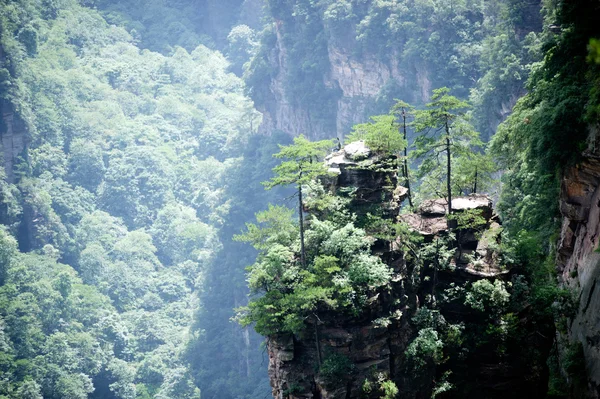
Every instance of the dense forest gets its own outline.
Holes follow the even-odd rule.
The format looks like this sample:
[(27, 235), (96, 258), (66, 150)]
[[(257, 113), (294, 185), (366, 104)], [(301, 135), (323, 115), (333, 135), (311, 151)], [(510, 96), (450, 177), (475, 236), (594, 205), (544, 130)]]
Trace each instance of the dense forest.
[(0, 0), (0, 225), (0, 399), (124, 399), (379, 398), (470, 397), (595, 398), (600, 384), (598, 313), (598, 221), (600, 81), (600, 5), (594, 0), (395, 0), (388, 1), (230, 0), (224, 1)]

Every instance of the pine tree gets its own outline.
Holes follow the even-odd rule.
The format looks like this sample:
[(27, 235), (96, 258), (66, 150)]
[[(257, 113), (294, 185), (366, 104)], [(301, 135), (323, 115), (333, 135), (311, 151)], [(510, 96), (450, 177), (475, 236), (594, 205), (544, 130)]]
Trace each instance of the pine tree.
[(318, 176), (327, 174), (327, 170), (322, 160), (328, 150), (334, 147), (333, 140), (324, 140), (312, 142), (302, 135), (294, 138), (294, 143), (287, 146), (280, 146), (281, 151), (273, 156), (277, 158), (287, 159), (273, 169), (276, 175), (269, 181), (263, 183), (268, 190), (276, 186), (288, 185), (292, 184), (296, 186), (296, 192), (298, 199), (298, 206), (300, 237), (301, 251), (301, 265), (306, 269), (306, 257), (304, 241), (303, 191), (302, 186), (312, 181)]
[(407, 190), (409, 205), (412, 209), (413, 205), (411, 190), (408, 161), (408, 148), (407, 125), (407, 118), (414, 114), (414, 107), (404, 101), (398, 100), (396, 104), (392, 108), (392, 113), (398, 116), (401, 120), (400, 127), (402, 136), (405, 143), (404, 150), (404, 156), (401, 170)]
[[(452, 214), (452, 171), (453, 159), (472, 153), (474, 147), (482, 145), (478, 134), (469, 122), (465, 112), (469, 104), (449, 94), (449, 89), (445, 87), (433, 91), (431, 102), (426, 105), (426, 109), (415, 112), (415, 131), (420, 134), (415, 141), (416, 150), (412, 154), (421, 161), (419, 168), (419, 177), (427, 177), (438, 176), (444, 178), (446, 184), (445, 192), (432, 186), (439, 196), (447, 198), (447, 213)], [(445, 154), (444, 160), (440, 159), (440, 154)]]

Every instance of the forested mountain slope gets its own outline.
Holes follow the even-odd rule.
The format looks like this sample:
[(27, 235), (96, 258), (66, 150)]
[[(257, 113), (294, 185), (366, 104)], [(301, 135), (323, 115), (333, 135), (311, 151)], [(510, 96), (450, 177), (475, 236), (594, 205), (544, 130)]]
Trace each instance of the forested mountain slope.
[(544, 262), (552, 277), (573, 299), (572, 309), (555, 317), (558, 355), (553, 363), (567, 379), (566, 393), (571, 397), (597, 398), (600, 378), (598, 373), (597, 308), (598, 295), (596, 291), (598, 267), (598, 204), (596, 200), (599, 185), (597, 161), (598, 157), (599, 94), (600, 80), (597, 39), (600, 35), (600, 5), (595, 1), (559, 2), (547, 22), (544, 61), (537, 66), (528, 83), (529, 93), (519, 101), (507, 121), (500, 126), (492, 144), (492, 151), (505, 169), (503, 191), (499, 208), (513, 237), (528, 243), (529, 248), (537, 248), (529, 254), (529, 263), (543, 269)]
[[(107, 23), (100, 12), (74, 2), (57, 3), (20, 1), (1, 3), (1, 56), (3, 173), (2, 192), (3, 256), (1, 274), (2, 371), (1, 396), (19, 398), (112, 398), (158, 397), (197, 398), (201, 394), (188, 365), (187, 345), (206, 327), (193, 328), (193, 321), (200, 309), (199, 299), (221, 246), (219, 233), (235, 200), (226, 187), (236, 183), (243, 148), (252, 153), (247, 140), (261, 119), (243, 93), (243, 82), (227, 71), (229, 64), (222, 55), (200, 44), (188, 50), (180, 47), (165, 55), (137, 47), (136, 38), (124, 29)], [(246, 384), (251, 393), (261, 384)]]

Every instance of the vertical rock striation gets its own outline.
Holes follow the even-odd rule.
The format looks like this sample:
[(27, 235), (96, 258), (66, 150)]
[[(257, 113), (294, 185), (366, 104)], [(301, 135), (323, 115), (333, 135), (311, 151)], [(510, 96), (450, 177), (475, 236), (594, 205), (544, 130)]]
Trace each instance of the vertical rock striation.
[(578, 307), (575, 317), (568, 323), (567, 342), (582, 344), (587, 376), (584, 376), (588, 383), (583, 392), (578, 393), (581, 397), (600, 398), (600, 254), (597, 250), (600, 242), (600, 147), (596, 144), (600, 133), (595, 129), (591, 129), (589, 137), (589, 145), (580, 162), (566, 170), (561, 183), (560, 208), (563, 219), (557, 254), (557, 267), (562, 284), (576, 293), (578, 300)]
[(261, 87), (253, 87), (254, 91), (265, 91), (262, 102), (255, 97), (256, 107), (263, 115), (263, 122), (259, 130), (267, 134), (279, 130), (294, 136), (304, 134), (314, 139), (333, 137), (334, 133), (338, 138), (342, 138), (354, 124), (363, 123), (373, 112), (387, 112), (387, 108), (390, 104), (384, 104), (384, 109), (378, 109), (377, 102), (387, 87), (394, 87), (395, 95), (415, 103), (422, 103), (428, 101), (432, 87), (429, 73), (424, 65), (416, 65), (409, 71), (400, 69), (400, 56), (394, 52), (383, 57), (366, 52), (357, 55), (353, 49), (360, 47), (353, 39), (345, 38), (341, 40), (323, 26), (326, 44), (326, 68), (319, 77), (322, 82), (324, 93), (319, 93), (319, 97), (333, 96), (326, 109), (319, 109), (319, 116), (303, 99), (290, 96), (287, 86), (298, 83), (289, 79), (291, 66), (289, 43), (284, 39), (297, 29), (287, 22), (276, 18), (273, 27), (276, 40), (268, 54), (269, 66), (274, 72), (270, 80)]

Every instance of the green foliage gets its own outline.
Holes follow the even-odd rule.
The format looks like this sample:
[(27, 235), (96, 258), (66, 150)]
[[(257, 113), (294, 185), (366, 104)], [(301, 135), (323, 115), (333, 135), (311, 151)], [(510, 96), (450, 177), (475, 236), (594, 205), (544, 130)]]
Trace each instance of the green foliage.
[(473, 283), (467, 291), (465, 299), (465, 304), (476, 310), (490, 314), (499, 314), (506, 309), (510, 299), (510, 295), (505, 287), (505, 283), (500, 280), (496, 280), (492, 283), (488, 280), (482, 279)]
[(443, 375), (440, 381), (437, 382), (432, 392), (431, 398), (434, 399), (440, 395), (445, 393), (448, 392), (454, 388), (453, 384), (451, 384), (448, 380), (449, 376), (451, 375), (451, 371), (446, 371)]
[(397, 129), (399, 128), (395, 121), (395, 116), (391, 114), (389, 115), (380, 115), (371, 117), (372, 122), (354, 125), (351, 133), (346, 137), (346, 141), (349, 142), (360, 140), (364, 140), (367, 147), (373, 151), (388, 155), (397, 155), (408, 145)]
[(498, 181), (492, 177), (498, 169), (491, 156), (485, 152), (480, 152), (476, 148), (471, 151), (462, 153), (461, 156), (455, 158), (452, 174), (452, 191), (458, 195), (466, 195), (479, 192), (489, 193), (494, 186)]
[(351, 360), (347, 357), (338, 353), (331, 353), (323, 359), (323, 361), (319, 369), (319, 375), (329, 387), (339, 387), (343, 384), (350, 378), (355, 367)]
[(421, 370), (428, 366), (440, 363), (442, 359), (442, 350), (444, 345), (442, 341), (439, 337), (438, 332), (432, 328), (424, 328), (419, 331), (417, 337), (410, 343), (405, 352), (405, 355), (411, 366), (413, 371), (418, 373)]
[[(249, 267), (248, 282), (252, 292), (265, 294), (251, 300), (248, 307), (238, 309), (238, 317), (242, 325), (255, 324), (256, 331), (264, 335), (280, 332), (289, 332), (300, 333), (305, 329), (304, 320), (315, 312), (322, 308), (335, 309), (342, 312), (361, 312), (370, 290), (387, 285), (391, 277), (391, 271), (379, 258), (369, 253), (370, 240), (362, 229), (356, 228), (353, 224), (337, 225), (330, 221), (321, 221), (314, 219), (306, 230), (307, 266), (305, 270), (298, 258), (299, 244), (297, 234), (291, 243), (288, 234), (270, 236), (265, 240), (266, 232), (273, 231), (268, 224), (262, 232), (256, 225), (249, 225), (248, 232), (239, 238), (243, 240), (249, 240), (253, 237), (259, 237), (260, 252), (256, 263)], [(259, 217), (269, 221), (269, 213), (260, 213)], [(287, 229), (290, 232), (291, 222), (288, 218), (290, 224), (277, 232)], [(269, 212), (280, 212), (278, 208), (272, 207)]]
[(396, 398), (399, 393), (399, 389), (398, 388), (394, 382), (390, 380), (385, 380), (380, 383), (380, 384), (379, 388), (382, 393), (381, 399), (392, 399)]
[(566, 348), (562, 362), (563, 368), (576, 387), (580, 388), (585, 384), (586, 368), (582, 344), (579, 341), (570, 345)]
[(281, 151), (273, 156), (279, 159), (286, 159), (279, 164), (273, 170), (276, 175), (270, 181), (265, 183), (265, 187), (269, 189), (276, 186), (293, 184), (299, 187), (312, 181), (318, 176), (327, 174), (324, 164), (321, 162), (327, 151), (333, 147), (334, 145), (332, 140), (323, 140), (315, 142), (311, 142), (302, 135), (294, 138), (294, 144), (280, 147)]
[[(0, 255), (0, 323), (8, 335), (2, 335), (0, 396), (8, 398), (132, 398), (141, 397), (198, 398), (200, 381), (183, 358), (187, 343), (199, 333), (192, 326), (200, 304), (197, 296), (221, 246), (217, 231), (223, 224), (231, 206), (231, 192), (225, 197), (225, 187), (234, 182), (229, 176), (243, 161), (238, 157), (261, 118), (243, 93), (243, 82), (228, 71), (229, 64), (221, 54), (200, 44), (211, 40), (199, 36), (193, 15), (197, 15), (195, 6), (185, 1), (174, 5), (132, 2), (22, 1), (0, 3), (1, 86), (3, 106), (12, 113), (0, 129), (14, 129), (16, 148), (21, 137), (28, 149), (5, 160), (5, 166), (14, 161), (14, 169), (0, 172), (0, 221), (9, 228), (0, 237), (5, 256)], [(265, 377), (251, 375), (255, 382), (245, 385), (247, 373), (231, 376), (228, 390), (238, 390), (234, 397), (254, 397)], [(233, 298), (245, 295), (241, 269), (225, 291)], [(230, 315), (220, 311), (218, 316), (227, 323)], [(9, 232), (19, 239), (20, 254)], [(223, 45), (229, 25), (220, 40)]]
[[(199, 291), (199, 298), (203, 306), (195, 313), (196, 322), (193, 327), (194, 335), (186, 351), (186, 358), (203, 395), (219, 397), (223, 396), (255, 398), (270, 394), (271, 390), (266, 379), (266, 363), (262, 361), (262, 338), (249, 328), (243, 329), (233, 328), (230, 319), (234, 314), (233, 308), (245, 304), (245, 296), (247, 284), (244, 268), (256, 259), (256, 251), (252, 246), (231, 239), (244, 228), (244, 222), (252, 219), (254, 213), (264, 208), (266, 203), (273, 202), (277, 198), (289, 194), (277, 189), (266, 191), (261, 189), (261, 182), (271, 177), (270, 170), (278, 161), (271, 155), (279, 150), (278, 144), (289, 144), (291, 138), (287, 135), (277, 133), (270, 136), (256, 135), (251, 137), (248, 145), (244, 150), (240, 166), (233, 169), (228, 173), (223, 195), (230, 199), (227, 213), (223, 219), (223, 225), (218, 235), (223, 246), (213, 258), (217, 261), (210, 262), (201, 276), (202, 286), (210, 289)], [(237, 367), (231, 368), (235, 365), (248, 365), (241, 368)], [(224, 359), (216, 364), (214, 358)]]
[(246, 232), (240, 235), (234, 236), (234, 240), (251, 243), (257, 250), (265, 250), (274, 244), (291, 245), (297, 236), (297, 231), (293, 225), (293, 215), (294, 211), (283, 206), (276, 206), (269, 204), (268, 210), (256, 213), (256, 221), (260, 224), (246, 223)]
[(230, 31), (227, 37), (228, 45), (228, 58), (232, 64), (231, 69), (236, 75), (241, 76), (245, 67), (246, 63), (251, 57), (256, 50), (258, 43), (256, 40), (256, 35), (253, 29), (246, 25), (237, 25)]
[(441, 88), (433, 91), (431, 102), (427, 104), (425, 109), (415, 112), (414, 128), (418, 135), (415, 140), (415, 150), (411, 153), (415, 159), (419, 160), (418, 177), (422, 178), (420, 189), (421, 195), (432, 196), (446, 198), (451, 202), (453, 186), (458, 186), (462, 193), (472, 192), (477, 185), (478, 174), (477, 169), (481, 167), (481, 174), (489, 179), (490, 172), (489, 161), (482, 156), (472, 155), (476, 148), (482, 144), (477, 133), (469, 122), (465, 112), (469, 104), (449, 94), (449, 88)]
[(298, 211), (299, 221), (298, 225), (300, 234), (300, 258), (302, 266), (306, 269), (306, 257), (304, 231), (303, 185), (314, 181), (317, 177), (327, 175), (327, 170), (322, 160), (326, 152), (334, 143), (330, 140), (324, 140), (316, 142), (312, 142), (308, 140), (302, 135), (294, 138), (294, 143), (288, 146), (280, 146), (280, 152), (273, 155), (276, 158), (282, 158), (287, 159), (272, 169), (275, 175), (270, 181), (263, 183), (267, 190), (277, 186), (284, 186), (294, 184), (298, 198)]
[(301, 393), (302, 392), (302, 388), (298, 385), (292, 383), (287, 389), (283, 391), (283, 395), (286, 396), (292, 395), (297, 393)]
[(595, 93), (593, 76), (597, 76), (598, 65), (587, 63), (588, 50), (580, 43), (587, 43), (594, 34), (596, 4), (592, 2), (580, 2), (575, 5), (565, 4), (549, 5), (548, 25), (561, 26), (561, 33), (545, 32), (544, 48), (546, 56), (543, 62), (535, 68), (527, 84), (529, 93), (518, 101), (510, 117), (500, 126), (492, 142), (491, 151), (505, 170), (503, 181), (508, 189), (503, 190), (499, 210), (512, 234), (517, 234), (520, 229), (539, 233), (541, 246), (548, 248), (546, 243), (557, 227), (555, 222), (558, 212), (556, 199), (558, 195), (560, 173), (580, 156), (587, 136), (587, 125), (596, 123), (597, 117), (593, 111), (599, 102)]
[(420, 259), (435, 270), (443, 270), (441, 269), (452, 270), (454, 267), (453, 263), (455, 252), (454, 242), (455, 238), (453, 234), (445, 236), (436, 237), (430, 242), (423, 245), (420, 249), (419, 255)]
[[(85, 3), (101, 10), (103, 16), (109, 23), (125, 27), (140, 47), (165, 54), (171, 53), (177, 46), (182, 47), (189, 51), (201, 44), (212, 47), (216, 44), (222, 49), (226, 43), (227, 33), (240, 16), (240, 1), (230, 0), (221, 2), (209, 1), (199, 9), (197, 4), (191, 1), (182, 0), (175, 3), (167, 3), (159, 1), (148, 1), (141, 3), (135, 0), (120, 1), (108, 0), (94, 0)], [(211, 19), (207, 17), (210, 9)]]
[[(3, 55), (0, 67), (0, 96), (14, 112), (15, 127), (22, 121), (28, 133), (28, 149), (15, 158), (15, 170), (2, 172), (0, 190), (0, 219), (7, 227), (0, 235), (0, 396), (11, 398), (199, 398), (199, 384), (205, 397), (255, 398), (265, 396), (257, 337), (229, 325), (230, 309), (246, 302), (243, 266), (253, 262), (255, 251), (229, 239), (255, 211), (271, 200), (257, 189), (257, 182), (267, 179), (278, 137), (248, 137), (261, 118), (243, 94), (243, 83), (227, 71), (242, 72), (244, 60), (256, 51), (252, 30), (233, 21), (239, 12), (239, 0), (207, 1), (209, 12), (196, 12), (197, 4), (185, 0), (174, 3), (100, 0), (80, 1), (0, 1), (0, 43)], [(270, 2), (269, 11), (283, 23), (276, 31), (288, 50), (284, 84), (287, 101), (306, 106), (312, 122), (334, 128), (329, 117), (341, 93), (322, 78), (330, 60), (326, 36), (330, 33), (343, 44), (356, 39), (371, 57), (376, 51), (398, 60), (401, 70), (422, 60), (418, 72), (435, 86), (449, 85), (464, 98), (473, 82), (489, 69), (474, 96), (476, 109), (498, 110), (497, 103), (519, 90), (539, 49), (539, 36), (524, 34), (529, 21), (521, 6), (505, 10), (497, 4), (416, 2)], [(389, 285), (392, 270), (370, 253), (371, 233), (357, 227), (346, 203), (319, 193), (312, 204), (323, 212), (306, 223), (307, 263), (300, 266), (298, 232), (290, 210), (270, 208), (244, 236), (263, 253), (250, 269), (250, 284), (263, 294), (248, 307), (261, 331), (303, 331), (306, 319), (331, 308), (358, 315), (371, 295)], [(595, 81), (583, 73), (582, 50), (573, 56), (570, 44), (589, 33), (566, 26), (575, 14), (564, 13), (563, 30), (545, 68), (538, 69), (530, 91), (535, 99), (521, 103), (500, 144), (509, 150), (506, 199), (503, 212), (516, 212), (511, 231), (522, 231), (520, 244), (511, 250), (517, 260), (527, 263), (529, 281), (521, 283), (522, 292), (533, 294), (531, 303), (549, 309), (554, 301), (565, 315), (572, 311), (566, 295), (538, 282), (534, 265), (546, 240), (531, 236), (541, 222), (551, 221), (556, 182), (551, 166), (564, 161), (556, 147), (564, 144), (555, 125), (567, 126), (567, 134), (584, 131), (579, 112), (590, 118), (597, 114), (597, 103), (581, 98)], [(315, 148), (300, 143), (303, 150), (287, 152), (274, 184), (306, 184), (323, 167), (317, 160), (332, 143)], [(264, 106), (258, 86), (276, 75), (271, 65), (275, 30), (269, 27), (248, 70), (249, 89)], [(453, 192), (472, 191), (474, 170), (481, 179), (493, 169), (483, 155), (468, 153), (454, 159)], [(375, 150), (396, 152), (403, 147), (389, 115), (364, 125)], [(397, 90), (415, 91), (409, 71), (406, 89), (386, 81), (375, 105), (385, 107)], [(426, 262), (446, 264), (447, 243), (437, 241), (426, 249)], [(401, 245), (416, 259), (417, 239), (400, 224)], [(205, 46), (214, 42), (204, 34), (213, 35), (218, 46), (229, 42), (228, 55), (233, 64)], [(446, 349), (457, 331), (437, 321), (436, 327)], [(387, 398), (398, 394), (394, 384), (382, 378), (378, 387)], [(494, 35), (501, 12), (508, 14), (506, 34)], [(424, 343), (414, 346), (431, 358)], [(513, 132), (532, 123), (523, 136)], [(476, 121), (484, 125), (491, 117), (486, 114)], [(578, 148), (580, 135), (568, 144)], [(558, 67), (565, 58), (569, 67)]]
[[(328, 141), (311, 143), (301, 135), (292, 146), (282, 147), (277, 157), (292, 158), (274, 169), (278, 174), (266, 186), (295, 183), (299, 185), (298, 193), (302, 193), (300, 183), (312, 188), (313, 195), (309, 195), (309, 208), (319, 198), (319, 212), (303, 225), (299, 235), (292, 221), (293, 212), (283, 207), (269, 206), (269, 210), (257, 213), (257, 224), (247, 224), (246, 233), (236, 236), (236, 240), (249, 242), (260, 251), (255, 263), (248, 268), (248, 282), (252, 292), (261, 296), (253, 297), (247, 307), (239, 308), (237, 319), (245, 326), (254, 323), (255, 330), (264, 335), (282, 332), (303, 333), (306, 328), (305, 319), (315, 317), (321, 310), (332, 309), (353, 314), (361, 313), (370, 292), (389, 283), (392, 273), (388, 266), (370, 252), (372, 240), (364, 230), (356, 227), (348, 209), (349, 201), (336, 201), (324, 193), (323, 188), (315, 189), (319, 184), (315, 179), (324, 173), (324, 167), (319, 158), (332, 143)], [(287, 162), (290, 167), (281, 168)]]
[(485, 219), (482, 214), (481, 210), (475, 209), (467, 209), (458, 213), (448, 216), (448, 219), (456, 221), (456, 227), (458, 230), (469, 229), (480, 229), (484, 227), (487, 223)]

